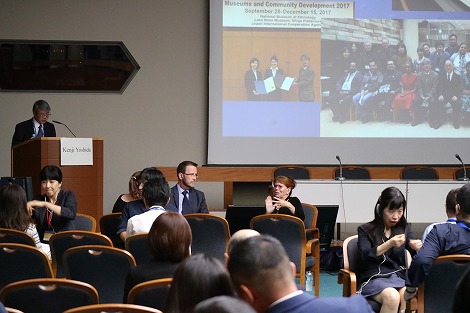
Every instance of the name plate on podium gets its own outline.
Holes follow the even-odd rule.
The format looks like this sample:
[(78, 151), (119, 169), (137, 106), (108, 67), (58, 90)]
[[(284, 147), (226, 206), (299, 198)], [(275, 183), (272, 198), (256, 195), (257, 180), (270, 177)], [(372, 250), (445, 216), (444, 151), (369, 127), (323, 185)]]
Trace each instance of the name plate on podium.
[(92, 138), (61, 138), (60, 143), (61, 165), (93, 165), (93, 142)]

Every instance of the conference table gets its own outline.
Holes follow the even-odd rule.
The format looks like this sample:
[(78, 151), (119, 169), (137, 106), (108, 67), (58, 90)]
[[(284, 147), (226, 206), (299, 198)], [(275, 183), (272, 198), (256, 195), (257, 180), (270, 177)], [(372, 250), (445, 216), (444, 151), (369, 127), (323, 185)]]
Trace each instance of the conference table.
[(409, 223), (431, 223), (447, 220), (444, 207), (447, 194), (451, 189), (461, 187), (466, 182), (451, 180), (432, 180), (427, 181), (421, 180), (345, 180), (341, 181), (331, 180), (297, 180), (297, 185), (293, 191), (292, 195), (298, 197), (302, 202), (307, 203), (320, 205), (339, 205), (339, 209), (337, 219), (337, 223), (362, 223), (370, 221), (374, 218), (374, 208), (382, 190), (388, 187), (393, 186), (399, 188), (405, 196), (407, 203), (406, 217)]

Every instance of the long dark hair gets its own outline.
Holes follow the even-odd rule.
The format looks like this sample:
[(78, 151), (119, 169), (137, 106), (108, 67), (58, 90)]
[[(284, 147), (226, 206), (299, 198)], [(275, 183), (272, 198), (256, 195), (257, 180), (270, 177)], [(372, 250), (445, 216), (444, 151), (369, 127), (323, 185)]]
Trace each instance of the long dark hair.
[[(374, 220), (366, 224), (365, 230), (368, 235), (372, 241), (376, 244), (381, 244), (384, 235), (385, 227), (383, 220), (383, 211), (387, 208), (391, 210), (398, 209), (403, 207), (403, 214), (406, 209), (406, 200), (402, 192), (398, 188), (394, 187), (389, 187), (383, 190), (374, 207)], [(391, 234), (392, 236), (398, 234), (404, 233), (407, 223), (406, 219), (404, 214), (395, 226), (392, 227)]]
[(33, 221), (27, 210), (27, 201), (26, 194), (23, 188), (19, 185), (11, 184), (12, 185), (7, 185), (0, 188), (0, 227), (18, 230), (22, 231), (26, 231), (29, 226)]
[(179, 265), (174, 275), (170, 290), (169, 291), (165, 307), (165, 313), (191, 313), (195, 305), (203, 300), (220, 295), (234, 295), (232, 283), (228, 272), (225, 266), (217, 258), (203, 254), (198, 254), (186, 259)]

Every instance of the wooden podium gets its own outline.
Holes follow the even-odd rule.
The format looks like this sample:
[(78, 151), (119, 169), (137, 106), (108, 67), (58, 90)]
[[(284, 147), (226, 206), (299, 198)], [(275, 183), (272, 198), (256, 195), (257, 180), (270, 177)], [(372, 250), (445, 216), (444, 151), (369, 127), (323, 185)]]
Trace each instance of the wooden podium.
[(40, 179), (39, 175), (42, 168), (47, 165), (56, 165), (61, 169), (63, 176), (62, 189), (71, 190), (75, 193), (77, 199), (78, 207), (77, 212), (87, 214), (93, 216), (98, 222), (103, 214), (103, 139), (99, 138), (93, 138), (93, 165), (74, 165), (60, 166), (60, 138), (54, 137), (44, 137), (40, 138), (36, 138), (23, 142), (12, 147), (11, 164), (11, 168), (12, 176), (32, 176), (34, 196), (41, 193)]

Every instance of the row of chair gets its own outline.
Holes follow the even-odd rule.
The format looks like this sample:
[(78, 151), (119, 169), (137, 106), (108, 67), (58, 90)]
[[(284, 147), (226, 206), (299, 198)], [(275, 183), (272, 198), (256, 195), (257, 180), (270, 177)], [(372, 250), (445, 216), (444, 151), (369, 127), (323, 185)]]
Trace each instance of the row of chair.
[[(165, 293), (161, 295), (154, 289), (145, 289), (140, 286), (140, 290), (133, 289), (129, 294), (130, 301), (126, 304), (115, 303), (111, 304), (99, 304), (99, 298), (98, 291), (90, 284), (76, 280), (52, 278), (39, 278), (20, 281), (8, 285), (0, 291), (0, 300), (9, 308), (7, 312), (21, 312), (25, 313), (46, 312), (52, 313), (73, 312), (79, 313), (94, 312), (162, 312), (158, 307), (164, 308), (160, 304), (155, 302), (156, 297), (165, 299), (168, 288), (168, 280), (170, 284), (172, 279), (167, 279), (150, 282), (162, 286)], [(146, 306), (141, 302), (151, 304)], [(147, 294), (140, 291), (144, 290)]]
[[(401, 169), (400, 172), (400, 179), (409, 180), (435, 180), (439, 179), (439, 175), (436, 169), (428, 166), (409, 166)], [(340, 167), (335, 168), (332, 174), (332, 178), (340, 177), (341, 173), (345, 179), (351, 179), (364, 180), (371, 179), (371, 174), (368, 168), (361, 166), (342, 166), (342, 174)], [(281, 167), (276, 167), (273, 173), (274, 177), (279, 176), (289, 176), (295, 179), (309, 179), (313, 178), (308, 168), (301, 166), (283, 166)], [(464, 168), (460, 168), (454, 171), (454, 179), (457, 180), (464, 178)]]

